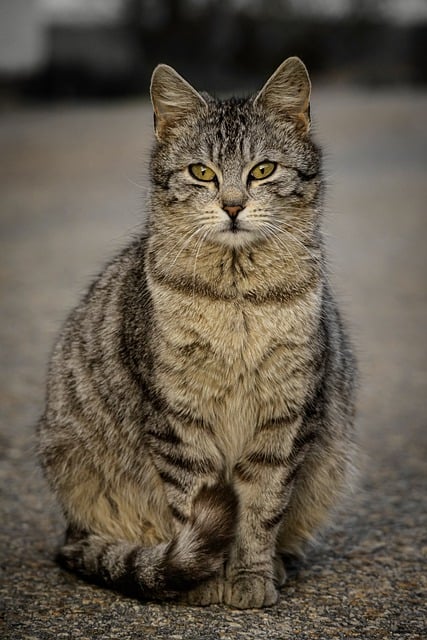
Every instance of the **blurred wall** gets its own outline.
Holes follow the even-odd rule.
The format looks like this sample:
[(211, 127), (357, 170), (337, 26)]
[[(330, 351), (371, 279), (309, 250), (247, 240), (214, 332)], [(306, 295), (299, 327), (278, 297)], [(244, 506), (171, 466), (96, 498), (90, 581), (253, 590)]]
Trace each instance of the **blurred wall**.
[(45, 99), (117, 96), (147, 93), (152, 68), (160, 61), (174, 66), (191, 81), (208, 90), (238, 90), (255, 88), (288, 55), (299, 55), (305, 62), (314, 78), (331, 83), (357, 83), (377, 87), (387, 85), (419, 85), (427, 83), (427, 0), (255, 0), (0, 0), (0, 92), (3, 78), (26, 73), (31, 81), (21, 88), (23, 94)]
[(45, 16), (39, 0), (0, 0), (0, 74), (9, 75), (28, 75), (41, 68), (45, 61), (47, 50), (47, 38)]

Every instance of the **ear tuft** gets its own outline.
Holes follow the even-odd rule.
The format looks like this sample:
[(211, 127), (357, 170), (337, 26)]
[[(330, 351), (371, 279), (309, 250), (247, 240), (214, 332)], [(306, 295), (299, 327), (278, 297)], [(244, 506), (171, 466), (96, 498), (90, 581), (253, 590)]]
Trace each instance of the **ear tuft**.
[(158, 138), (162, 137), (164, 133), (169, 127), (173, 127), (180, 119), (201, 108), (207, 108), (206, 102), (196, 90), (170, 66), (163, 64), (159, 64), (154, 70), (152, 75), (150, 91), (155, 118), (155, 131)]
[(297, 57), (290, 57), (282, 63), (267, 81), (255, 99), (255, 104), (262, 104), (265, 109), (277, 114), (289, 117), (296, 121), (298, 126), (305, 131), (309, 130), (310, 122), (309, 109), (310, 101), (311, 85), (308, 73), (306, 68), (302, 61)]

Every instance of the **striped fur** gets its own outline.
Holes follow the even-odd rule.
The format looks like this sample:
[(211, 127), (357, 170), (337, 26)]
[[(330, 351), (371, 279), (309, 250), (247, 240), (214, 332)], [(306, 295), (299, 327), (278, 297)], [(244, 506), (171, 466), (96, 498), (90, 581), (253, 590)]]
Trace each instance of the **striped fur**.
[[(179, 597), (193, 604), (225, 603), (240, 609), (273, 605), (285, 576), (280, 554), (298, 553), (322, 525), (348, 483), (352, 465), (355, 364), (327, 279), (320, 216), (323, 188), (320, 152), (310, 138), (308, 107), (310, 87), (304, 65), (296, 59), (287, 60), (254, 98), (220, 101), (198, 93), (170, 68), (162, 65), (153, 73), (152, 92), (157, 138), (151, 161), (152, 192), (147, 230), (109, 264), (68, 319), (53, 352), (49, 371), (47, 404), (38, 429), (40, 458), (46, 475), (62, 507), (69, 529), (59, 558), (66, 567), (103, 584), (151, 598)], [(210, 182), (197, 181), (189, 168), (197, 162), (210, 167), (217, 176)], [(275, 164), (271, 176), (258, 180), (251, 178), (252, 167), (267, 160)], [(241, 207), (235, 220), (225, 212), (226, 206)]]
[(213, 576), (218, 572), (223, 564), (226, 552), (233, 541), (237, 514), (237, 498), (232, 487), (221, 484), (210, 488), (203, 487), (194, 501), (191, 517), (171, 541), (147, 547), (124, 540), (115, 540), (110, 537), (68, 529), (66, 543), (58, 552), (58, 561), (66, 568), (89, 578), (95, 579), (103, 585), (112, 587), (142, 598), (172, 597), (184, 589), (188, 589)]

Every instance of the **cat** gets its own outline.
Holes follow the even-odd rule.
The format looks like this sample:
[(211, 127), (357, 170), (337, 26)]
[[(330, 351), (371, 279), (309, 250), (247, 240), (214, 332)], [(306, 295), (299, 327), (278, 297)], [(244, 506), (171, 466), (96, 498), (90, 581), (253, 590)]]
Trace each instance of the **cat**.
[(282, 555), (299, 553), (314, 536), (349, 483), (355, 450), (354, 420), (355, 360), (328, 282), (321, 228), (323, 189), (321, 152), (311, 138), (309, 105), (311, 86), (306, 68), (298, 57), (285, 59), (257, 94), (246, 99), (219, 100), (198, 92), (171, 67), (159, 64), (153, 72), (151, 87), (155, 135), (150, 168), (151, 186), (147, 224), (142, 234), (105, 268), (67, 321), (52, 354), (48, 377), (46, 407), (38, 426), (39, 457), (46, 476), (62, 508), (68, 529), (58, 557), (62, 565), (88, 579), (145, 599), (175, 599), (195, 605), (221, 603), (240, 609), (273, 606), (286, 574)]

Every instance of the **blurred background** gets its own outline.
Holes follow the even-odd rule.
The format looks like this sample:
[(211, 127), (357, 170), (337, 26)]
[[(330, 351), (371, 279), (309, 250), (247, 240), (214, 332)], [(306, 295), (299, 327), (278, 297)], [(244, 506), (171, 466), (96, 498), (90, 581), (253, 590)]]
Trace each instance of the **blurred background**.
[(427, 0), (251, 0), (0, 0), (0, 90), (2, 95), (52, 99), (142, 94), (146, 92), (152, 68), (160, 61), (175, 65), (180, 71), (205, 88), (225, 89), (255, 86), (288, 55), (299, 55), (306, 63), (314, 77), (333, 83), (356, 83), (373, 86), (394, 85), (421, 85), (427, 82), (426, 48), (427, 34)]

